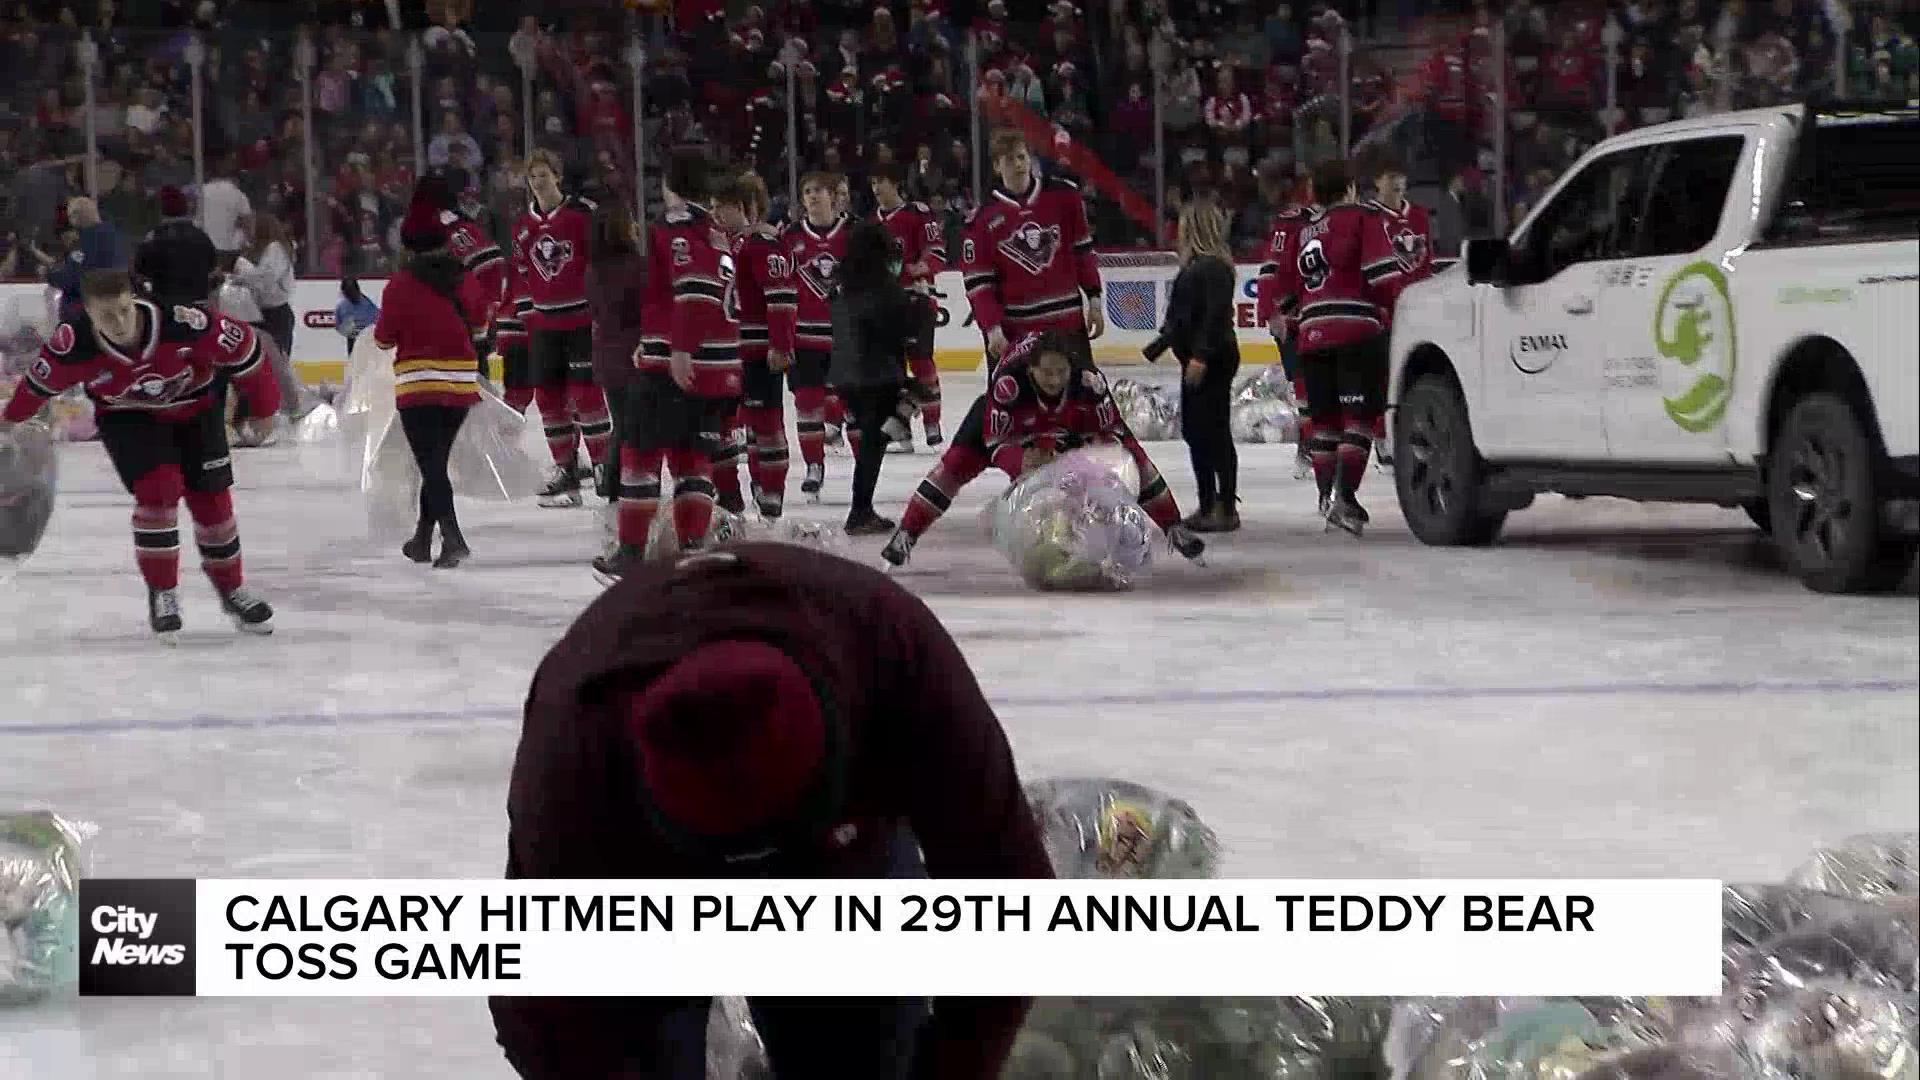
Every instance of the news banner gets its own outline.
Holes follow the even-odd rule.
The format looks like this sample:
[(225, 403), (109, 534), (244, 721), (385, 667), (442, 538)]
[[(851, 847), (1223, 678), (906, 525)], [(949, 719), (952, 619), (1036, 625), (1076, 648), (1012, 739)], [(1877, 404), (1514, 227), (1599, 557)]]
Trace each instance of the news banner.
[(1721, 883), (1712, 880), (1428, 881), (592, 881), (84, 879), (80, 884), (80, 991), (83, 996), (327, 997), (596, 996), (1080, 996), (1369, 995), (1714, 996), (1721, 992)]

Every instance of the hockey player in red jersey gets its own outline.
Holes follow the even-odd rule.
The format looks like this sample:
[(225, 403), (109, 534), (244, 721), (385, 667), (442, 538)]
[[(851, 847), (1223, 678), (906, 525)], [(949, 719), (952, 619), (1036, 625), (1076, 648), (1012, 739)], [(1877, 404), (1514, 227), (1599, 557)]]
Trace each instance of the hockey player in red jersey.
[(1203, 551), (1203, 542), (1183, 525), (1171, 491), (1146, 451), (1126, 426), (1100, 372), (1084, 367), (1076, 371), (1067, 351), (1068, 343), (1056, 335), (1042, 334), (1030, 362), (998, 376), (990, 390), (993, 403), (987, 423), (992, 464), (1015, 479), (1068, 451), (1086, 445), (1118, 444), (1126, 450), (1138, 469), (1141, 487), (1137, 502), (1183, 554), (1192, 559)]
[(502, 361), (502, 383), (504, 399), (509, 406), (523, 414), (534, 401), (536, 389), (528, 355), (528, 337), (524, 319), (532, 303), (514, 274), (508, 273), (502, 281), (500, 299), (493, 322), (494, 347)]
[(803, 215), (781, 234), (797, 297), (791, 315), (776, 310), (771, 345), (774, 351), (792, 356), (787, 378), (794, 397), (797, 434), (805, 470), (801, 491), (817, 500), (825, 479), (825, 447), (830, 438), (826, 378), (832, 344), (830, 301), (837, 267), (845, 255), (848, 219), (834, 211), (836, 177), (816, 172), (802, 179)]
[(790, 358), (782, 352), (779, 367), (773, 366), (770, 355), (771, 326), (776, 310), (790, 317), (795, 301), (794, 286), (779, 232), (764, 221), (769, 202), (765, 185), (753, 172), (741, 175), (714, 197), (716, 217), (738, 215), (739, 228), (732, 244), (739, 315), (743, 386), (741, 417), (750, 435), (746, 455), (753, 498), (761, 516), (769, 521), (782, 516), (789, 457), (785, 433), (783, 372)]
[(582, 440), (595, 467), (602, 467), (612, 429), (603, 393), (592, 379), (592, 329), (585, 283), (596, 204), (561, 191), (562, 164), (554, 153), (540, 149), (530, 156), (527, 177), (533, 201), (514, 226), (512, 271), (517, 287), (531, 302), (522, 315), (528, 334), (528, 359), (556, 473), (540, 500), (543, 507), (581, 506), (580, 482), (575, 470), (576, 443)]
[[(1391, 157), (1381, 157), (1373, 169), (1375, 196), (1368, 205), (1383, 216), (1391, 245), (1401, 264), (1401, 287), (1423, 280), (1432, 274), (1432, 251), (1430, 218), (1426, 208), (1409, 200), (1406, 195), (1408, 178), (1405, 168)], [(1384, 466), (1391, 464), (1391, 446), (1386, 440), (1387, 430), (1386, 418), (1383, 412), (1376, 420), (1373, 434), (1376, 459)], [(1378, 340), (1380, 347), (1387, 348), (1393, 311), (1383, 308), (1383, 331)], [(1388, 370), (1384, 361), (1381, 366), (1383, 374)]]
[(1280, 261), (1276, 289), (1300, 349), (1298, 362), (1315, 424), (1308, 447), (1328, 524), (1359, 535), (1369, 518), (1355, 498), (1370, 455), (1374, 424), (1385, 401), (1385, 352), (1377, 340), (1404, 276), (1381, 213), (1356, 201), (1355, 187), (1344, 162), (1325, 162), (1313, 174), (1315, 209), (1299, 229), (1292, 258)]
[[(933, 347), (939, 307), (934, 295), (934, 275), (946, 267), (947, 257), (944, 227), (924, 203), (904, 200), (904, 172), (898, 165), (881, 165), (872, 170), (871, 187), (877, 203), (876, 220), (888, 229), (899, 249), (902, 284), (918, 296), (924, 305), (923, 321), (916, 339), (918, 347), (909, 359), (911, 376), (920, 384), (926, 400), (920, 409), (928, 447), (942, 443), (940, 385)], [(902, 444), (911, 449), (910, 440)]]
[(218, 594), (224, 611), (244, 632), (271, 633), (273, 609), (244, 583), (239, 537), (231, 500), (232, 469), (222, 402), (225, 393), (241, 394), (243, 416), (270, 418), (279, 410), (280, 389), (252, 327), (190, 304), (165, 307), (135, 296), (126, 271), (91, 271), (83, 278), (78, 308), (51, 335), (0, 414), (0, 432), (35, 415), (50, 400), (73, 386), (82, 386), (95, 407), (100, 439), (117, 474), (135, 501), (132, 521), (136, 562), (147, 585), (151, 631), (171, 642), (180, 629), (178, 503), (184, 499), (192, 518), (203, 569)]
[(1024, 139), (1018, 132), (1002, 131), (989, 143), (999, 182), (971, 218), (961, 240), (960, 264), (974, 319), (986, 335), (989, 354), (999, 357), (1010, 343), (1032, 333), (1057, 330), (1074, 346), (1076, 359), (1090, 364), (1090, 340), (1101, 336), (1105, 327), (1097, 260), (1079, 185), (1063, 176), (1040, 175)]
[(1292, 388), (1298, 423), (1295, 479), (1305, 479), (1312, 471), (1308, 447), (1313, 422), (1298, 367), (1297, 344), (1291, 331), (1289, 313), (1297, 303), (1297, 298), (1281, 297), (1280, 265), (1292, 256), (1298, 231), (1313, 211), (1309, 206), (1289, 205), (1277, 214), (1271, 227), (1266, 259), (1259, 268), (1256, 289), (1258, 323), (1268, 328), (1280, 352), (1283, 374)]
[(625, 412), (631, 429), (622, 433), (616, 552), (595, 560), (595, 570), (603, 582), (615, 581), (642, 556), (661, 497), (660, 473), (664, 465), (676, 478), (672, 506), (673, 530), (683, 551), (703, 545), (711, 525), (716, 492), (711, 477), (713, 449), (721, 421), (743, 391), (735, 276), (730, 244), (704, 203), (710, 197), (707, 160), (696, 151), (680, 151), (670, 160), (662, 184), (668, 211), (648, 232), (646, 296), (637, 364), (642, 374)]
[[(1089, 440), (1122, 442), (1140, 467), (1142, 487), (1140, 500), (1178, 553), (1191, 560), (1204, 552), (1204, 542), (1180, 521), (1176, 505), (1162, 477), (1124, 424), (1101, 373), (1072, 356), (1079, 343), (1067, 333), (1047, 332), (1025, 337), (1003, 353), (991, 376), (982, 423), (984, 438), (977, 447), (972, 440), (958, 436), (933, 470), (920, 482), (882, 556), (895, 567), (905, 565), (920, 537), (949, 509), (954, 495), (991, 465), (1015, 479), (1056, 453)], [(1025, 370), (1044, 366), (1044, 373)]]

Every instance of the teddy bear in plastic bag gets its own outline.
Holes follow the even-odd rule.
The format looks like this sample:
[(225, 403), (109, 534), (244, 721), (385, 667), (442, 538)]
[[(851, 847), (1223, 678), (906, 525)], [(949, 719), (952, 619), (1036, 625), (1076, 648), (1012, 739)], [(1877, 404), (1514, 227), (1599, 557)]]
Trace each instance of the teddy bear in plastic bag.
[(1129, 589), (1149, 567), (1155, 526), (1138, 503), (1138, 469), (1122, 448), (1102, 446), (1074, 450), (1024, 476), (990, 508), (993, 543), (1030, 587), (1042, 590), (1108, 591)]
[(33, 1001), (71, 987), (77, 982), (79, 927), (77, 886), (85, 871), (86, 846), (96, 830), (46, 811), (0, 813), (0, 1005)]

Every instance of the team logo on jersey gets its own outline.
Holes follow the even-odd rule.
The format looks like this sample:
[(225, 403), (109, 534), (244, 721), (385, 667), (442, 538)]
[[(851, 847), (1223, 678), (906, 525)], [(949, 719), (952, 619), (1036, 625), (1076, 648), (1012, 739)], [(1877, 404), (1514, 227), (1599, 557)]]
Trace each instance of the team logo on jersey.
[(166, 405), (177, 399), (190, 383), (193, 373), (192, 368), (184, 368), (171, 377), (149, 372), (134, 379), (125, 389), (115, 396), (115, 400), (137, 405), (152, 406)]
[(1403, 229), (1392, 236), (1391, 241), (1396, 257), (1403, 267), (1410, 271), (1422, 264), (1427, 248), (1427, 239), (1412, 229)]
[(690, 264), (692, 260), (689, 241), (684, 237), (674, 237), (670, 244), (674, 266), (685, 266)]
[(51, 352), (57, 355), (66, 355), (73, 349), (76, 343), (76, 334), (71, 324), (62, 322), (56, 329), (48, 341), (46, 347)]
[(543, 279), (550, 282), (558, 278), (574, 257), (574, 246), (571, 241), (564, 240), (543, 232), (532, 244), (531, 259), (535, 269)]
[(837, 258), (829, 252), (821, 252), (798, 266), (798, 276), (818, 298), (826, 298), (831, 294), (832, 286), (838, 266)]
[(1032, 274), (1039, 274), (1050, 266), (1061, 245), (1059, 226), (1043, 226), (1037, 222), (1029, 220), (1024, 222), (997, 245), (1006, 256)]
[(993, 391), (993, 399), (999, 404), (1011, 404), (1017, 399), (1019, 392), (1019, 385), (1016, 379), (1008, 374), (995, 380)]

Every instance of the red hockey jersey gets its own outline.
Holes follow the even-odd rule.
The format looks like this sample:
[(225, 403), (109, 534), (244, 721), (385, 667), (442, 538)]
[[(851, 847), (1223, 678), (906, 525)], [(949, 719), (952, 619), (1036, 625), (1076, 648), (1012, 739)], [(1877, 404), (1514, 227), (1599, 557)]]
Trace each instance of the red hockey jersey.
[(986, 423), (986, 437), (993, 465), (1014, 478), (1021, 476), (1026, 449), (1044, 448), (1058, 453), (1091, 443), (1110, 442), (1132, 444), (1132, 439), (1100, 373), (1092, 370), (1076, 371), (1065, 392), (1058, 399), (1045, 399), (1033, 385), (1028, 370), (1006, 370), (994, 377)]
[[(914, 291), (929, 293), (933, 286), (933, 276), (945, 268), (947, 257), (944, 228), (926, 204), (919, 202), (904, 202), (893, 210), (878, 209), (874, 219), (885, 227), (896, 242), (901, 260), (901, 284)], [(922, 272), (916, 273), (915, 266), (923, 267)]]
[(280, 406), (280, 389), (253, 328), (219, 313), (186, 304), (164, 307), (144, 299), (135, 302), (139, 312), (138, 346), (121, 346), (96, 333), (83, 309), (55, 329), (0, 414), (15, 422), (30, 418), (49, 400), (74, 386), (82, 386), (98, 411), (147, 413), (164, 422), (184, 422), (219, 404), (215, 386), (222, 376), (241, 390), (252, 417), (272, 416)]
[[(1281, 311), (1295, 320), (1302, 352), (1365, 341), (1381, 332), (1401, 280), (1400, 263), (1391, 246), (1384, 217), (1366, 205), (1344, 204), (1314, 212), (1299, 226), (1291, 259), (1279, 260), (1276, 278)], [(1288, 299), (1298, 300), (1290, 311)]]
[(1102, 291), (1097, 262), (1079, 185), (1062, 177), (1037, 177), (1026, 193), (1011, 193), (999, 185), (970, 219), (961, 244), (960, 263), (974, 319), (984, 333), (999, 328), (1011, 342), (1026, 333), (1055, 329), (1080, 334), (1087, 333), (1081, 297), (1098, 298)]
[(449, 251), (460, 261), (466, 273), (477, 282), (483, 294), (490, 298), (499, 297), (504, 301), (508, 271), (508, 260), (501, 249), (475, 220), (458, 211), (444, 211), (440, 221), (449, 228)]
[(1408, 200), (1396, 209), (1375, 200), (1367, 204), (1383, 217), (1391, 246), (1401, 265), (1402, 270), (1400, 288), (1431, 276), (1433, 259), (1429, 211), (1425, 207)]
[(1279, 273), (1281, 263), (1290, 258), (1299, 228), (1308, 219), (1309, 209), (1298, 206), (1290, 206), (1278, 213), (1273, 222), (1265, 261), (1259, 268), (1256, 286), (1256, 315), (1259, 326), (1267, 327), (1275, 314), (1291, 311), (1293, 304), (1287, 302), (1280, 292), (1281, 279)]
[(845, 256), (849, 221), (843, 214), (826, 227), (816, 227), (804, 217), (783, 232), (782, 242), (786, 250), (796, 299), (791, 322), (781, 316), (774, 327), (772, 342), (774, 348), (790, 352), (796, 350), (831, 351), (832, 333), (830, 301), (839, 265)]
[(596, 206), (592, 201), (569, 195), (553, 210), (543, 212), (534, 204), (518, 219), (514, 231), (512, 269), (517, 291), (523, 293), (531, 303), (522, 314), (528, 332), (570, 330), (592, 325), (585, 286)]
[(669, 371), (671, 353), (687, 352), (693, 361), (693, 383), (688, 392), (698, 397), (721, 398), (739, 397), (743, 389), (735, 270), (730, 243), (704, 206), (692, 204), (667, 212), (648, 232), (648, 263), (637, 365), (642, 371)]
[(795, 301), (794, 285), (779, 235), (770, 226), (758, 225), (736, 238), (732, 246), (738, 307), (740, 348), (743, 361), (765, 363), (770, 345), (774, 312), (779, 312), (786, 323), (790, 341), (792, 313)]

